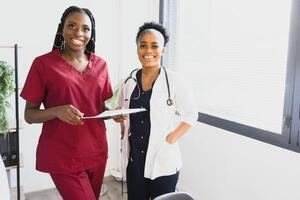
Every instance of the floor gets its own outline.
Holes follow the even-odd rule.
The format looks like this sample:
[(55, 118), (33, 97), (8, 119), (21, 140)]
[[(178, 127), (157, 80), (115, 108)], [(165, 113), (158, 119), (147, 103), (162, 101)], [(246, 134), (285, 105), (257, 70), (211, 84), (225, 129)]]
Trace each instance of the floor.
[[(126, 190), (126, 186), (124, 182), (123, 189), (124, 187), (123, 196), (122, 193), (122, 189), (121, 182), (116, 180), (111, 177), (106, 177), (104, 180), (104, 186), (102, 192), (103, 193), (99, 200), (127, 200)], [(59, 194), (56, 189), (50, 189), (48, 190), (47, 190), (36, 192), (25, 194), (25, 200), (62, 200), (61, 196)]]

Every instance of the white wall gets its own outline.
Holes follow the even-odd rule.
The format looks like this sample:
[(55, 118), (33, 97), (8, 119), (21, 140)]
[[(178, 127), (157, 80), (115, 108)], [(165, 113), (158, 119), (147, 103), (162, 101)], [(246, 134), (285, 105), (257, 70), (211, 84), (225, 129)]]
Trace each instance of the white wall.
[[(158, 0), (152, 1), (148, 1), (132, 0), (128, 1), (110, 0), (111, 1), (99, 0), (95, 1), (89, 0), (63, 1), (59, 0), (45, 1), (37, 1), (33, 0), (21, 1), (4, 1), (0, 0), (0, 5), (1, 9), (0, 16), (1, 27), (0, 38), (0, 45), (13, 45), (16, 43), (22, 47), (19, 51), (19, 84), (21, 88), (34, 58), (51, 50), (58, 23), (63, 12), (68, 6), (75, 5), (89, 8), (92, 12), (96, 21), (96, 53), (107, 61), (111, 77), (113, 84), (116, 84), (122, 74), (138, 64), (135, 45), (135, 36), (139, 26), (145, 21), (158, 20)], [(29, 125), (21, 121), (23, 128), (20, 132), (20, 149), (24, 162), (21, 172), (21, 183), (24, 187), (25, 193), (50, 188), (54, 186), (48, 174), (37, 172), (35, 169), (35, 152), (42, 125)], [(109, 161), (108, 161), (106, 175), (109, 175), (109, 171), (114, 168), (118, 169), (119, 150), (118, 143), (119, 134), (117, 126), (111, 122), (108, 122)], [(13, 49), (1, 49), (0, 59), (6, 60), (13, 66)], [(23, 119), (24, 101), (20, 98), (20, 118)]]
[[(300, 174), (300, 158), (299, 154), (212, 127), (198, 123), (194, 129), (185, 136), (180, 141), (184, 164), (181, 174), (179, 184), (180, 188), (191, 192), (197, 199), (214, 200), (280, 200), (284, 199), (291, 200), (300, 200), (299, 184)], [(144, 21), (158, 20), (158, 1), (148, 1), (134, 0), (122, 1), (114, 0), (106, 1), (102, 0), (94, 1), (62, 1), (58, 0), (46, 1), (36, 1), (32, 0), (22, 1), (0, 1), (1, 8), (0, 17), (1, 26), (0, 39), (0, 45), (11, 45), (17, 43), (21, 46), (19, 63), (20, 67), (20, 85), (23, 84), (32, 61), (35, 56), (45, 53), (51, 49), (58, 21), (65, 8), (72, 4), (90, 8), (96, 18), (97, 32), (97, 54), (107, 59), (112, 80), (115, 84), (119, 78), (127, 73), (129, 69), (137, 67), (139, 63), (137, 59), (134, 40), (137, 29)], [(21, 171), (21, 181), (26, 193), (53, 187), (52, 182), (47, 174), (35, 172), (35, 151), (41, 126), (24, 124), (20, 134), (21, 150), (24, 162), (24, 166)], [(114, 168), (118, 169), (118, 136), (118, 130), (114, 123), (108, 123), (109, 154), (108, 171)], [(8, 53), (1, 51), (0, 59), (10, 57)], [(20, 99), (20, 110), (24, 110), (24, 101)]]
[[(220, 129), (200, 123), (197, 123), (196, 127), (186, 135), (180, 141), (184, 164), (181, 173), (180, 180), (178, 185), (180, 189), (188, 191), (195, 195), (196, 199), (211, 200), (294, 200), (300, 199), (299, 181), (300, 177), (300, 154), (290, 151), (242, 136)], [(178, 70), (192, 81), (197, 90), (194, 90), (198, 97), (197, 102), (201, 104), (201, 100), (206, 97), (205, 95), (212, 91), (216, 91), (214, 86), (203, 80), (207, 79), (209, 70), (205, 63), (209, 63), (209, 48), (202, 47), (209, 47), (211, 26), (210, 22), (212, 2), (217, 3), (211, 0), (202, 0), (200, 1), (179, 1), (179, 21), (177, 28), (179, 29), (178, 54)], [(225, 88), (225, 93), (218, 94), (227, 99), (229, 92), (226, 91), (233, 88)], [(270, 107), (277, 107), (276, 101), (270, 101)], [(213, 100), (222, 102), (224, 100), (219, 96)], [(248, 4), (252, 4), (253, 1), (246, 1), (245, 6), (246, 10)], [(230, 8), (235, 10), (234, 3)], [(276, 1), (282, 4), (286, 1)], [(188, 15), (190, 20), (186, 20)], [(254, 105), (259, 108), (259, 104)], [(222, 4), (221, 0), (217, 2)], [(269, 1), (271, 5), (274, 2)], [(255, 9), (251, 10), (255, 13)], [(272, 9), (275, 10), (273, 5)]]
[(235, 134), (203, 124), (199, 122), (196, 127), (181, 140), (181, 148), (183, 155), (184, 166), (181, 171), (181, 175), (179, 183), (179, 188), (190, 192), (195, 195), (196, 199), (215, 200), (284, 200), (296, 200), (300, 199), (299, 183), (300, 175), (300, 154), (277, 147)]

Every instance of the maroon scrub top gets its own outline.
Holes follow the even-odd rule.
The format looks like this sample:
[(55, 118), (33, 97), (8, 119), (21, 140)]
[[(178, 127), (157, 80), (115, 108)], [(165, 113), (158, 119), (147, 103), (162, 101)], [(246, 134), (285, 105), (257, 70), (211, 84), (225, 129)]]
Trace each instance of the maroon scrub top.
[[(112, 91), (106, 63), (104, 60), (92, 53), (89, 57), (89, 62), (85, 70), (82, 72), (77, 71), (74, 67), (62, 59), (60, 52), (58, 49), (36, 58), (33, 62), (22, 91), (21, 96), (27, 101), (34, 103), (42, 103), (45, 108), (70, 104), (77, 108), (86, 116), (92, 116), (103, 112), (104, 101), (108, 99), (112, 96)], [(56, 118), (43, 123), (42, 129), (37, 148), (36, 157), (36, 169), (44, 172), (57, 173), (74, 172), (92, 168), (97, 166), (106, 161), (108, 152), (107, 148), (106, 129), (103, 119), (92, 119), (84, 120), (84, 125), (70, 125)]]

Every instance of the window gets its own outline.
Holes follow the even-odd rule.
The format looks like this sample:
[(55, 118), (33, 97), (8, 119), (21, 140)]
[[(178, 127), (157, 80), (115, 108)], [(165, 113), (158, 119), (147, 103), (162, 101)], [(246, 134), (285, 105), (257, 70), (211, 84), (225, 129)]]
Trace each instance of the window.
[(300, 67), (298, 66), (297, 49), (300, 49), (300, 33), (297, 25), (300, 12), (299, 1), (280, 0), (275, 2), (270, 0), (257, 0), (247, 1), (229, 0), (225, 1), (219, 0), (185, 1), (161, 0), (161, 21), (168, 29), (171, 37), (177, 42), (169, 43), (169, 53), (165, 54), (164, 65), (170, 65), (178, 71), (188, 76), (194, 87), (196, 96), (198, 100), (199, 121), (220, 128), (295, 151), (300, 152), (299, 144), (300, 112), (299, 106), (300, 102)]
[(175, 69), (175, 68), (177, 61), (176, 51), (177, 49), (173, 47), (176, 47), (177, 40), (176, 35), (177, 34), (176, 25), (177, 4), (176, 0), (175, 1), (167, 0), (168, 1), (161, 0), (160, 3), (160, 8), (159, 19), (160, 23), (164, 24), (170, 35), (169, 41), (166, 48), (164, 53), (164, 57), (162, 60), (162, 65), (169, 69)]

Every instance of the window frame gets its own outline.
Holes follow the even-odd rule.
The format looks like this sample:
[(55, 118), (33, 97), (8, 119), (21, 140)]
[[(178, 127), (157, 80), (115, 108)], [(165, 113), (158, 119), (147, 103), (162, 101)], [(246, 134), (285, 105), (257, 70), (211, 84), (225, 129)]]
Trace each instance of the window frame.
[[(282, 130), (281, 134), (276, 133), (239, 123), (200, 112), (198, 114), (198, 121), (206, 124), (244, 136), (270, 144), (299, 153), (300, 151), (300, 108), (300, 56), (296, 57), (298, 52), (299, 56), (300, 54), (300, 26), (297, 25), (300, 21), (300, 1), (292, 0), (291, 6), (289, 38), (288, 45), (287, 67), (286, 72), (286, 80), (282, 126)], [(177, 0), (160, 0), (159, 22), (163, 24), (167, 29), (171, 37), (173, 36), (172, 30), (176, 30), (176, 10), (174, 13), (174, 9), (177, 9)], [(176, 58), (176, 50), (172, 50), (169, 54), (164, 55), (162, 62), (165, 66), (168, 66), (169, 57)], [(175, 45), (169, 47), (176, 49)]]

